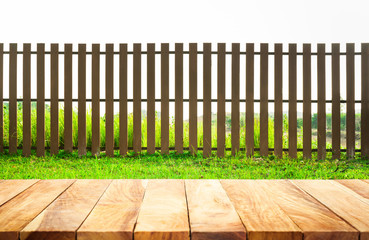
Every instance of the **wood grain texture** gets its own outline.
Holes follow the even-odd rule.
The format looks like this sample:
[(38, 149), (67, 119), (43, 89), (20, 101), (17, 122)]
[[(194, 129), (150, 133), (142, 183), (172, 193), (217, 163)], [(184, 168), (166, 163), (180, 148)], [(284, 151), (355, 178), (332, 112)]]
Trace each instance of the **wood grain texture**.
[(282, 140), (283, 134), (283, 56), (282, 54), (283, 48), (282, 44), (275, 44), (274, 49), (275, 54), (274, 55), (275, 59), (274, 66), (274, 94), (275, 101), (274, 104), (274, 153), (276, 157), (282, 158), (283, 154), (283, 138)]
[(197, 120), (198, 122), (197, 115), (197, 43), (190, 43), (189, 48), (189, 146), (190, 152), (194, 155), (197, 151)]
[(340, 157), (341, 136), (340, 125), (340, 68), (340, 44), (332, 44), (332, 159), (339, 159)]
[(163, 240), (175, 240), (190, 239), (185, 190), (184, 181), (182, 180), (149, 180), (138, 218), (134, 234), (134, 240), (154, 240), (158, 239)]
[(92, 132), (91, 139), (91, 151), (92, 155), (100, 155), (100, 44), (92, 44), (92, 82), (91, 86), (92, 94), (92, 99), (91, 106), (92, 104), (91, 131)]
[(86, 155), (86, 44), (79, 44), (78, 47), (78, 152), (79, 156)]
[(20, 240), (50, 240), (55, 239), (72, 240), (76, 240), (76, 231), (86, 218), (111, 182), (111, 180), (78, 180), (62, 194), (23, 229), (20, 234)]
[(236, 211), (223, 188), (218, 180), (186, 180), (185, 182), (191, 231), (191, 239), (196, 240), (208, 240), (223, 239), (236, 240), (246, 239), (246, 231)]
[(176, 43), (175, 46), (175, 149), (178, 154), (182, 154), (183, 152), (183, 43)]
[(246, 46), (246, 91), (246, 110), (245, 108), (246, 116), (246, 134), (245, 138), (246, 140), (245, 144), (246, 148), (246, 155), (251, 157), (254, 153), (254, 44), (249, 42)]
[(230, 199), (247, 230), (248, 238), (250, 240), (298, 240), (298, 239), (302, 240), (302, 232), (297, 226), (279, 206), (272, 195), (267, 193), (261, 188), (260, 183), (252, 180), (221, 180), (222, 185)]
[(169, 152), (169, 45), (170, 44), (165, 43), (161, 44), (161, 153), (164, 154), (168, 154)]
[(368, 204), (369, 204), (369, 185), (365, 182), (361, 180), (355, 179), (342, 179), (344, 180), (339, 180), (331, 181), (335, 184), (336, 184), (341, 187), (345, 190)]
[(86, 220), (84, 222), (77, 232), (77, 240), (125, 240), (132, 239), (134, 228), (142, 201), (147, 183), (147, 180), (113, 180), (113, 181), (108, 188)]
[(321, 239), (358, 239), (358, 232), (335, 214), (312, 197), (304, 192), (293, 184), (286, 180), (256, 180), (262, 182), (262, 188), (267, 192), (272, 195), (276, 202), (280, 207), (303, 232), (304, 240)]
[(239, 152), (240, 128), (240, 88), (239, 90), (240, 82), (240, 44), (236, 43), (232, 43), (232, 87), (231, 91), (232, 93), (231, 122), (231, 134), (232, 152), (233, 157)]
[(119, 57), (119, 147), (120, 155), (125, 156), (128, 151), (128, 133), (127, 110), (127, 79), (128, 75), (127, 68), (127, 44), (120, 44)]
[(325, 44), (318, 44), (317, 63), (317, 75), (318, 97), (318, 124), (317, 128), (318, 134), (318, 152), (317, 156), (318, 160), (324, 160), (326, 157), (326, 130), (327, 132), (326, 125), (326, 67), (326, 61)]
[(41, 212), (76, 180), (42, 180), (32, 186), (11, 200), (0, 207), (0, 240), (19, 240), (19, 232)]
[(327, 207), (336, 214), (360, 231), (360, 240), (369, 240), (369, 204), (365, 203), (358, 198), (341, 188), (329, 181), (323, 180), (293, 180), (292, 182), (300, 187), (311, 195)]
[(212, 121), (211, 116), (212, 118), (211, 107), (211, 91), (212, 87), (211, 82), (211, 43), (204, 43), (203, 48), (204, 53), (203, 56), (203, 155), (206, 159), (211, 156), (211, 150), (212, 146), (211, 142), (212, 138), (211, 137)]
[(268, 94), (268, 56), (269, 58), (268, 51), (268, 43), (264, 43), (260, 45), (260, 86), (264, 86), (260, 88), (260, 156), (268, 156), (269, 151), (268, 150)]
[(72, 120), (73, 116), (72, 101), (72, 91), (73, 87), (72, 80), (72, 65), (73, 67), (72, 60), (72, 44), (65, 44), (64, 49), (64, 150), (67, 152), (73, 152), (73, 136), (72, 132), (73, 126)]
[(12, 43), (11, 45), (10, 43), (9, 58), (9, 154), (16, 154), (17, 152), (17, 113), (18, 109), (17, 104), (17, 45), (16, 43)]
[(312, 141), (311, 122), (311, 44), (303, 44), (303, 157), (309, 159), (311, 158)]
[(37, 133), (36, 148), (37, 146), (36, 155), (40, 157), (45, 155), (45, 44), (37, 44)]
[(22, 104), (23, 110), (23, 156), (30, 156), (31, 152), (31, 44), (24, 44), (23, 47), (23, 106)]
[(55, 155), (59, 153), (59, 44), (51, 44), (51, 52), (50, 59), (51, 57), (50, 66), (50, 83), (51, 81), (50, 88), (50, 94), (51, 98), (50, 107), (50, 154)]
[(289, 73), (288, 77), (289, 85), (288, 87), (289, 91), (289, 96), (288, 117), (288, 122), (289, 126), (288, 131), (288, 144), (289, 157), (293, 158), (297, 158), (297, 44), (289, 44), (288, 63), (288, 69)]
[(105, 101), (106, 107), (106, 115), (105, 113), (106, 118), (105, 127), (106, 131), (105, 140), (106, 145), (105, 149), (106, 153), (106, 156), (113, 157), (114, 155), (114, 44), (106, 44), (106, 60), (105, 83), (106, 81), (105, 87), (106, 95), (105, 93), (106, 103)]
[(0, 206), (4, 204), (8, 201), (16, 196), (37, 182), (39, 181), (37, 180), (34, 179), (30, 180), (5, 180), (0, 182)]
[(346, 106), (346, 150), (347, 148), (346, 154), (349, 159), (352, 159), (355, 155), (355, 52), (355, 45), (352, 43), (347, 43), (346, 46), (346, 101), (347, 99)]
[(147, 153), (150, 154), (154, 154), (155, 152), (155, 96), (155, 44), (153, 43), (149, 43), (151, 44), (147, 44)]
[(225, 117), (226, 113), (225, 108), (225, 95), (226, 87), (225, 83), (226, 67), (225, 62), (226, 60), (225, 55), (226, 47), (225, 43), (218, 43), (217, 66), (217, 157), (224, 157), (225, 147)]

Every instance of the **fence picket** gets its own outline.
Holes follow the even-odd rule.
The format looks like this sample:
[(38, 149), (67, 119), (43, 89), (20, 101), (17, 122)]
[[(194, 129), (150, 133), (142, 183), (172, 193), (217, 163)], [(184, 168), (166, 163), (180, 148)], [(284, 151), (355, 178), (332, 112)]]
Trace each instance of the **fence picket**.
[(164, 154), (168, 154), (169, 152), (169, 45), (170, 44), (165, 43), (161, 44), (161, 153)]
[(37, 139), (36, 143), (37, 147), (36, 154), (39, 157), (45, 155), (45, 44), (37, 44), (37, 135)]
[(181, 43), (176, 43), (175, 46), (175, 149), (178, 154), (184, 153), (183, 152), (183, 44)]
[(239, 108), (240, 102), (240, 91), (239, 87), (240, 83), (240, 43), (233, 43), (232, 46), (232, 91), (231, 89), (232, 95), (232, 100), (231, 123), (231, 133), (232, 151), (232, 155), (235, 156), (239, 152), (240, 148), (239, 144), (240, 136), (240, 106)]
[(141, 152), (141, 135), (142, 137), (141, 130), (141, 44), (136, 43), (134, 44), (133, 57), (133, 150), (136, 154)]
[(245, 142), (246, 150), (246, 156), (252, 156), (254, 152), (254, 44), (248, 43), (246, 46), (246, 111), (245, 109), (246, 115), (246, 138)]
[(120, 44), (119, 57), (119, 148), (121, 156), (125, 156), (128, 151), (128, 137), (127, 124), (128, 126), (127, 117), (127, 44)]
[(4, 142), (3, 140), (4, 136), (3, 127), (4, 129), (4, 125), (3, 108), (4, 110), (3, 103), (3, 60), (4, 50), (3, 43), (0, 43), (0, 153), (3, 153), (4, 151)]
[(289, 120), (288, 136), (289, 148), (289, 157), (293, 158), (297, 158), (297, 44), (289, 44), (289, 51), (288, 55), (289, 67), (288, 65), (289, 73), (289, 114), (288, 112)]
[(9, 154), (16, 154), (17, 152), (17, 44), (10, 44), (9, 63)]
[(81, 157), (81, 155), (86, 155), (86, 44), (79, 44), (78, 47), (78, 153)]
[(268, 44), (264, 43), (260, 45), (260, 102), (260, 155), (266, 157), (264, 156), (268, 156)]
[(147, 44), (147, 150), (148, 154), (154, 154), (155, 152), (155, 44)]
[[(363, 43), (361, 46), (361, 60), (362, 64), (361, 69), (362, 88), (361, 99), (361, 123), (369, 123), (369, 43)], [(369, 125), (367, 124), (361, 124), (361, 153), (362, 157), (364, 157), (369, 158)]]
[(73, 115), (72, 108), (72, 90), (73, 86), (72, 71), (72, 48), (73, 48), (72, 44), (65, 44), (64, 49), (64, 150), (69, 153), (73, 151), (73, 126), (72, 113)]
[(283, 93), (282, 89), (283, 79), (283, 60), (282, 56), (283, 44), (275, 44), (275, 50), (274, 48), (275, 56), (275, 67), (274, 71), (275, 75), (275, 92), (274, 99), (275, 97), (274, 108), (274, 115), (275, 113), (274, 120), (274, 153), (277, 157), (282, 158), (283, 152), (283, 144), (282, 146), (283, 140), (282, 141), (283, 133)]
[(326, 156), (326, 102), (325, 104), (326, 98), (325, 93), (326, 89), (325, 84), (326, 79), (325, 78), (325, 44), (318, 44), (317, 63), (317, 70), (318, 74), (317, 78), (318, 92), (318, 133), (318, 156), (317, 156), (319, 160), (324, 160)]
[(106, 155), (112, 157), (114, 156), (114, 83), (113, 75), (114, 69), (114, 44), (106, 44), (106, 72), (105, 70), (106, 78), (106, 84), (105, 88), (106, 92), (106, 125), (105, 130), (106, 128), (105, 142), (106, 146), (105, 151), (106, 149)]
[(226, 47), (225, 43), (218, 43), (217, 64), (217, 120), (217, 157), (224, 157), (225, 147), (225, 115), (226, 117), (225, 108), (225, 87), (226, 89), (225, 80), (225, 55)]
[(92, 47), (92, 102), (92, 106), (91, 133), (92, 131), (91, 140), (91, 151), (92, 155), (100, 155), (100, 44), (93, 44)]
[(346, 79), (347, 101), (346, 108), (347, 106), (346, 115), (346, 146), (347, 150), (346, 154), (349, 159), (355, 157), (355, 58), (354, 53), (355, 45), (352, 43), (347, 43), (346, 46)]
[(197, 95), (197, 43), (190, 43), (189, 48), (189, 147), (191, 154), (195, 154), (197, 151)]
[(55, 155), (59, 153), (59, 93), (59, 54), (59, 44), (51, 44), (51, 72), (50, 70), (51, 75), (50, 94), (51, 92), (50, 121), (50, 154)]
[(339, 159), (340, 157), (341, 134), (340, 127), (340, 44), (332, 44), (332, 159)]
[(211, 129), (212, 125), (211, 116), (212, 116), (211, 109), (211, 43), (204, 43), (203, 48), (203, 105), (203, 157), (211, 157), (211, 146), (212, 148), (211, 139)]
[(312, 141), (311, 130), (311, 44), (303, 44), (303, 157), (309, 159), (311, 158)]
[(31, 78), (30, 80), (31, 72), (31, 44), (23, 44), (23, 155), (26, 156), (30, 156), (31, 152)]

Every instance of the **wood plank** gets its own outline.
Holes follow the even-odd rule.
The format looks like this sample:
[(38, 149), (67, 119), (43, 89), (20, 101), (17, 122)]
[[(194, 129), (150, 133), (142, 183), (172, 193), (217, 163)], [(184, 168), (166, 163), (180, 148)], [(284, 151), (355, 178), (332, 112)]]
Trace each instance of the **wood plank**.
[(23, 107), (23, 156), (30, 156), (31, 152), (31, 44), (23, 44)]
[(239, 110), (240, 112), (240, 91), (239, 87), (240, 83), (240, 43), (232, 43), (232, 91), (231, 89), (232, 94), (232, 98), (231, 123), (231, 133), (232, 151), (232, 155), (235, 156), (239, 151), (240, 129), (240, 115)]
[(32, 180), (5, 180), (0, 182), (0, 206), (4, 204), (31, 186), (37, 182), (39, 181), (35, 179), (30, 179)]
[(245, 142), (246, 150), (246, 156), (252, 156), (254, 151), (254, 43), (247, 43), (246, 46), (246, 111), (245, 109), (246, 115), (246, 144)]
[(175, 149), (178, 154), (182, 154), (183, 152), (183, 43), (176, 43), (175, 46)]
[(346, 94), (347, 98), (346, 109), (346, 147), (347, 149), (346, 154), (349, 159), (353, 158), (355, 155), (355, 57), (354, 53), (355, 49), (355, 45), (352, 43), (347, 43), (346, 46)]
[(268, 113), (268, 56), (269, 58), (268, 49), (268, 44), (264, 43), (260, 45), (260, 86), (264, 86), (260, 88), (260, 155), (266, 157), (264, 156), (268, 156), (269, 151), (268, 150)]
[(303, 157), (309, 159), (311, 158), (312, 141), (311, 120), (311, 44), (303, 44)]
[(285, 180), (255, 180), (262, 183), (262, 188), (275, 199), (275, 201), (280, 207), (290, 218), (303, 231), (304, 239), (358, 239), (358, 232), (335, 214), (312, 197), (304, 192), (289, 181)]
[(356, 197), (329, 181), (323, 180), (293, 180), (292, 182), (302, 188), (316, 199), (326, 206), (332, 211), (343, 219), (356, 229), (360, 231), (360, 240), (369, 240), (369, 224), (368, 220), (369, 216), (369, 205), (365, 203)]
[(325, 44), (318, 44), (317, 63), (317, 71), (318, 99), (318, 124), (317, 128), (318, 134), (318, 160), (324, 160), (326, 157), (326, 100), (326, 96), (325, 92), (326, 92), (325, 59)]
[(0, 240), (18, 240), (20, 231), (52, 202), (67, 188), (76, 180), (41, 180), (11, 200), (0, 207)]
[(86, 44), (79, 44), (78, 47), (78, 152), (79, 156), (86, 155)]
[(151, 44), (147, 44), (147, 150), (148, 154), (154, 154), (155, 152), (155, 114), (156, 116), (155, 109), (155, 45), (156, 44), (152, 43)]
[(17, 103), (17, 44), (13, 43), (11, 45), (10, 43), (9, 60), (9, 154), (16, 154), (17, 152), (17, 108), (18, 110)]
[(248, 238), (250, 240), (261, 240), (265, 239), (286, 240), (291, 239), (295, 240), (302, 239), (302, 234), (301, 230), (278, 205), (274, 198), (269, 194), (266, 193), (260, 186), (260, 182), (256, 182), (253, 180), (221, 180), (222, 185), (234, 206), (247, 230)]
[(111, 182), (111, 180), (78, 180), (43, 211), (24, 228), (20, 233), (20, 239), (24, 240), (57, 239), (74, 240), (76, 239), (76, 231), (86, 218)]
[(183, 180), (149, 180), (148, 184), (137, 221), (134, 233), (134, 239), (137, 240), (156, 239), (175, 240), (190, 239), (185, 189)]
[(91, 129), (92, 133), (91, 140), (91, 151), (92, 155), (99, 155), (100, 153), (100, 97), (100, 44), (92, 44), (92, 89), (92, 110)]
[(113, 157), (114, 155), (114, 75), (113, 77), (114, 71), (114, 44), (106, 44), (106, 70), (105, 72), (106, 76), (105, 80), (106, 80), (105, 88), (106, 92), (105, 96), (106, 100), (106, 115), (105, 130), (106, 128), (105, 140), (106, 148), (105, 146), (106, 156)]
[(51, 59), (50, 63), (51, 68), (50, 73), (51, 73), (50, 80), (51, 81), (50, 86), (51, 101), (50, 105), (50, 154), (55, 155), (59, 153), (59, 44), (51, 44), (51, 53), (50, 57)]
[[(363, 43), (361, 46), (361, 102), (361, 123), (369, 123), (369, 43)], [(361, 124), (361, 156), (364, 157), (369, 158), (369, 124)]]
[(246, 231), (236, 211), (223, 188), (218, 180), (185, 180), (186, 189), (186, 193), (188, 204), (188, 210), (190, 222), (191, 234), (191, 239), (195, 240), (216, 239), (246, 239)]
[(274, 55), (275, 59), (274, 66), (274, 77), (275, 82), (274, 86), (275, 90), (274, 99), (275, 97), (274, 108), (274, 153), (277, 157), (282, 158), (283, 154), (283, 138), (282, 140), (283, 134), (283, 89), (283, 57), (282, 53), (283, 49), (283, 44), (275, 44), (274, 49), (275, 54)]
[(212, 122), (211, 117), (212, 117), (211, 106), (211, 76), (211, 43), (204, 43), (203, 48), (203, 155), (206, 159), (211, 156), (212, 140), (211, 130), (212, 126)]
[(65, 44), (64, 49), (64, 150), (69, 153), (73, 151), (73, 125), (72, 120), (73, 116), (72, 103), (72, 90), (73, 86), (72, 73), (72, 48), (73, 48), (72, 44)]
[(127, 75), (128, 77), (127, 68), (127, 44), (120, 44), (119, 59), (119, 130), (119, 143), (120, 155), (125, 156), (128, 151), (128, 133), (127, 128), (128, 124), (127, 119)]
[(331, 182), (341, 187), (346, 191), (363, 201), (369, 204), (369, 185), (365, 182), (361, 180), (355, 179), (341, 179), (343, 180), (339, 180), (331, 181)]
[(190, 43), (189, 48), (189, 147), (191, 154), (196, 154), (197, 150), (197, 94), (197, 43)]
[(289, 76), (288, 75), (289, 83), (289, 101), (288, 120), (289, 124), (288, 133), (288, 141), (289, 145), (288, 149), (290, 158), (297, 158), (297, 44), (289, 44), (288, 62)]
[(161, 44), (161, 153), (164, 154), (168, 154), (169, 152), (169, 45), (168, 43), (165, 43)]
[(3, 115), (3, 53), (3, 43), (0, 43), (0, 152), (3, 153), (4, 151), (4, 144), (3, 139), (4, 135), (3, 130), (3, 125), (4, 120)]
[(332, 159), (340, 159), (341, 134), (340, 127), (340, 44), (332, 44)]
[(225, 43), (218, 43), (217, 64), (217, 157), (224, 157), (225, 147), (225, 111), (225, 90), (226, 92), (225, 77), (226, 73), (225, 56), (226, 47)]
[(77, 239), (82, 240), (127, 240), (132, 239), (134, 229), (144, 194), (147, 182), (147, 180), (113, 180), (113, 181), (83, 224), (78, 230), (77, 235)]
[(36, 146), (37, 144), (36, 155), (40, 157), (45, 155), (45, 44), (37, 44), (37, 135)]

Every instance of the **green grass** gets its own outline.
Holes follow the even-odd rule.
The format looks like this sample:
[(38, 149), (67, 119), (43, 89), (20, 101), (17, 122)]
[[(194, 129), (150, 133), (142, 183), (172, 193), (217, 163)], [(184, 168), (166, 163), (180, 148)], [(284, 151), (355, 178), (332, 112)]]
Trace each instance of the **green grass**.
[(0, 179), (30, 179), (34, 178), (41, 179), (65, 178), (82, 179), (130, 178), (145, 179), (159, 178), (192, 179), (314, 179), (350, 179), (354, 178), (369, 179), (369, 162), (358, 157), (352, 160), (322, 160), (324, 161), (302, 159), (301, 154), (296, 160), (286, 157), (279, 159), (270, 156), (266, 158), (261, 158), (257, 156), (253, 158), (235, 157), (216, 158), (216, 157), (204, 159), (200, 154), (193, 156), (187, 152), (182, 155), (171, 154), (167, 155), (162, 155), (158, 153), (151, 155), (144, 154), (135, 156), (132, 152), (128, 157), (119, 157), (116, 151), (116, 157), (111, 158), (105, 157), (104, 153), (99, 157), (88, 155), (80, 158), (77, 153), (66, 154), (62, 152), (58, 155), (39, 158), (33, 156), (29, 157), (0, 155)]

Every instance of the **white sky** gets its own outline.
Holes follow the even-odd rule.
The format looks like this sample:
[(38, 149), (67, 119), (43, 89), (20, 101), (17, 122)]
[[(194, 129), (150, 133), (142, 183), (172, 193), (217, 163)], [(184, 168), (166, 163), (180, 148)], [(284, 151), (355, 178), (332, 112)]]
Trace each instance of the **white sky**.
[[(368, 19), (368, 1), (316, 0), (301, 1), (295, 0), (281, 1), (273, 0), (241, 1), (195, 0), (177, 1), (173, 0), (121, 1), (106, 0), (102, 1), (85, 0), (41, 1), (12, 0), (1, 2), (0, 27), (0, 42), (3, 42), (6, 51), (10, 42), (19, 43), (18, 49), (22, 50), (22, 43), (33, 43), (32, 50), (36, 50), (36, 43), (46, 43), (46, 50), (50, 48), (49, 43), (60, 43), (60, 50), (63, 50), (63, 43), (74, 43), (74, 50), (77, 50), (77, 43), (87, 43), (87, 50), (91, 49), (91, 43), (115, 43), (115, 50), (118, 51), (118, 43), (129, 43), (129, 51), (135, 42), (142, 43), (145, 51), (147, 42), (157, 43), (156, 49), (160, 51), (160, 43), (169, 42), (172, 51), (175, 43), (182, 42), (186, 51), (189, 42), (197, 42), (200, 51), (204, 42), (212, 42), (215, 51), (217, 42), (227, 42), (227, 50), (231, 50), (231, 42), (241, 42), (241, 51), (245, 49), (245, 42), (253, 42), (257, 52), (261, 42), (270, 43), (269, 49), (273, 50), (273, 43), (284, 43), (284, 51), (288, 48), (287, 43), (298, 43), (298, 50), (302, 50), (302, 43), (312, 43), (312, 50), (316, 51), (316, 43), (327, 43), (326, 50), (330, 52), (330, 43), (335, 42), (342, 43), (341, 50), (345, 51), (345, 42), (356, 42), (356, 51), (360, 50), (360, 43), (369, 42)], [(360, 99), (360, 58), (356, 56), (356, 99)], [(241, 92), (240, 97), (245, 98), (245, 55), (241, 59)], [(255, 62), (255, 98), (259, 98), (259, 59), (256, 55)], [(8, 97), (8, 58), (5, 54), (4, 65), (4, 97)], [(170, 75), (170, 97), (174, 99), (174, 56), (171, 56)], [(202, 99), (202, 55), (198, 59), (198, 75), (199, 87), (198, 97)], [(142, 56), (142, 79), (143, 83), (142, 98), (146, 98), (146, 74), (145, 67), (146, 57)], [(269, 68), (270, 98), (274, 96), (273, 79), (273, 60), (270, 56)], [(287, 99), (288, 87), (287, 57), (284, 57), (284, 99)], [(327, 56), (327, 99), (331, 99), (330, 58)], [(18, 56), (18, 96), (22, 97), (22, 91), (21, 56)], [(298, 63), (298, 97), (302, 99), (301, 80), (302, 62), (299, 58)], [(157, 86), (156, 97), (160, 99), (160, 57), (157, 55)], [(101, 97), (105, 98), (104, 87), (104, 57), (101, 57)], [(188, 56), (184, 56), (184, 85), (188, 87)], [(61, 55), (60, 60), (60, 97), (63, 97), (63, 59)], [(342, 98), (346, 99), (345, 88), (345, 70), (343, 66), (341, 73)], [(312, 57), (312, 83), (316, 83), (316, 58)], [(36, 86), (35, 57), (32, 57), (32, 86)], [(87, 56), (87, 81), (90, 85), (91, 71), (91, 58)], [(216, 98), (216, 70), (213, 66), (213, 97)], [(227, 59), (227, 86), (230, 86), (230, 55)], [(49, 64), (46, 60), (46, 89), (49, 90)], [(316, 100), (316, 90), (313, 84), (312, 98)], [(91, 88), (87, 85), (87, 98), (91, 97)], [(227, 87), (227, 98), (231, 98), (230, 87)], [(202, 115), (202, 107), (199, 103), (198, 115)], [(73, 90), (74, 97), (77, 97), (77, 85)], [(342, 56), (340, 65), (345, 66), (345, 60)], [(130, 79), (133, 65), (129, 62)], [(36, 90), (32, 88), (32, 97), (36, 97)], [(185, 103), (184, 119), (188, 117)], [(211, 59), (216, 67), (216, 55)], [(115, 88), (115, 97), (118, 98), (118, 88)], [(174, 114), (174, 102), (171, 106), (171, 113)], [(189, 97), (185, 87), (184, 98)], [(46, 99), (51, 95), (46, 90)], [(77, 81), (77, 70), (73, 77)], [(241, 103), (241, 111), (246, 108)], [(288, 109), (288, 105), (284, 105), (284, 111)], [(115, 72), (116, 82), (119, 74)], [(106, 48), (102, 44), (101, 51)], [(130, 89), (128, 97), (132, 97)], [(216, 104), (212, 110), (216, 112)], [(78, 58), (74, 57), (75, 64)], [(259, 108), (256, 103), (255, 110)], [(116, 64), (115, 70), (119, 70)], [(327, 109), (331, 109), (328, 103)], [(114, 110), (118, 110), (117, 104)], [(160, 104), (157, 108), (160, 112)], [(229, 105), (226, 111), (230, 111)], [(102, 104), (102, 114), (104, 109)], [(313, 106), (313, 111), (317, 109)]]

